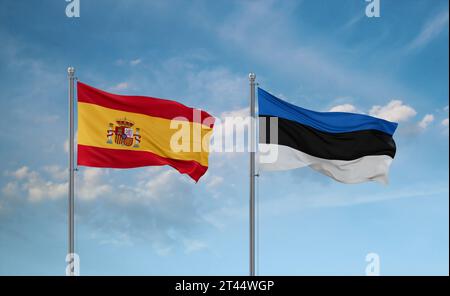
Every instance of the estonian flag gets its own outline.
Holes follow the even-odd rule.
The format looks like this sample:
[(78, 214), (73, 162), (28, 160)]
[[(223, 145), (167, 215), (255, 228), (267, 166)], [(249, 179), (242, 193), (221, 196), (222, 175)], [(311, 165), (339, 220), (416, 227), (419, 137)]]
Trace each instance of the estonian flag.
[(358, 183), (372, 180), (387, 183), (387, 176), (390, 165), (396, 153), (396, 146), (392, 136), (398, 124), (362, 114), (339, 112), (315, 112), (288, 103), (274, 96), (262, 89), (258, 88), (259, 128), (259, 165), (262, 170), (287, 170), (307, 166), (340, 182), (347, 183)]

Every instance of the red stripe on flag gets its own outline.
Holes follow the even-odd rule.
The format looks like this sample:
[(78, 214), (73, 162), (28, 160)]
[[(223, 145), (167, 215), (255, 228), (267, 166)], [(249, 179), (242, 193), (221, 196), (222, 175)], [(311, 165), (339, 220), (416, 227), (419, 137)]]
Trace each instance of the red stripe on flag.
[(177, 117), (183, 117), (192, 122), (203, 123), (206, 118), (211, 118), (207, 125), (208, 127), (212, 128), (214, 121), (213, 117), (205, 111), (199, 110), (199, 115), (195, 116), (199, 118), (194, 118), (194, 108), (188, 107), (180, 103), (171, 100), (142, 96), (129, 96), (112, 94), (95, 88), (78, 81), (77, 86), (77, 90), (78, 102), (89, 103), (99, 105), (107, 108), (142, 114), (155, 117), (159, 117), (171, 120)]
[(167, 165), (171, 166), (183, 174), (187, 174), (188, 175), (197, 182), (204, 175), (208, 168), (195, 161), (177, 160), (175, 159), (165, 158), (150, 152), (144, 151), (136, 151), (111, 149), (82, 145), (78, 144), (78, 158), (77, 163), (81, 166), (112, 168), (118, 168), (123, 169), (147, 166), (158, 166)]

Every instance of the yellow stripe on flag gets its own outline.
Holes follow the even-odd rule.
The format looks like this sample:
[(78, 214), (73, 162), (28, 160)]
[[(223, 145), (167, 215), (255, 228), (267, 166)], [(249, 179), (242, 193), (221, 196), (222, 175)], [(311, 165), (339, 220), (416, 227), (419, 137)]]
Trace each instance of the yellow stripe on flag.
[[(180, 160), (194, 160), (204, 166), (208, 166), (208, 154), (210, 137), (213, 130), (199, 123), (179, 120), (172, 120), (108, 108), (93, 104), (78, 102), (78, 144), (104, 148), (137, 151), (146, 151), (154, 153), (163, 157)], [(139, 147), (127, 146), (115, 143), (113, 134), (112, 138), (112, 143), (107, 143), (107, 139), (108, 130), (111, 123), (113, 126), (113, 131), (117, 125), (117, 120), (125, 119), (134, 123), (132, 127), (134, 133), (139, 127), (140, 140)], [(181, 126), (183, 126), (189, 125), (188, 143), (189, 151), (174, 151), (171, 147), (171, 142), (173, 136), (179, 135)], [(202, 147), (202, 141), (208, 144), (205, 151)]]

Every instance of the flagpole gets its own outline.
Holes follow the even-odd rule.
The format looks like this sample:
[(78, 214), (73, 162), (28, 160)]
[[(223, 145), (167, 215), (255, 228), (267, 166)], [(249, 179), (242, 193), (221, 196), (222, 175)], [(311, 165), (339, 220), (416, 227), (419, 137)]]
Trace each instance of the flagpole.
[(255, 276), (255, 83), (256, 75), (253, 73), (249, 73), (250, 89), (250, 115), (251, 113), (250, 131), (250, 191), (249, 210), (250, 226), (250, 276)]
[(69, 206), (68, 209), (68, 244), (69, 266), (70, 266), (69, 275), (74, 276), (74, 255), (75, 251), (74, 244), (74, 96), (75, 68), (70, 66), (67, 70), (68, 74), (69, 86), (69, 178), (68, 201)]

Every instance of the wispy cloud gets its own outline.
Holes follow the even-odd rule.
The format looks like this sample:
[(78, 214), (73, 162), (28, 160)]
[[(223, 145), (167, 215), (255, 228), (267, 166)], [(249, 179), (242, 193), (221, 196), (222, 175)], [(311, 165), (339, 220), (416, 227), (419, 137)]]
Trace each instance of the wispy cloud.
[(341, 30), (347, 30), (351, 29), (357, 24), (365, 17), (366, 17), (364, 13), (362, 12), (358, 14), (349, 19), (341, 28)]
[(279, 199), (272, 199), (261, 206), (267, 214), (277, 215), (307, 208), (340, 207), (346, 207), (372, 203), (385, 202), (399, 199), (423, 197), (427, 197), (435, 195), (448, 194), (448, 184), (419, 184), (413, 187), (391, 190), (387, 193), (383, 192), (371, 194), (357, 195), (351, 196), (347, 194), (341, 195), (335, 191), (333, 194), (321, 193), (314, 194), (311, 198), (311, 193), (303, 198), (302, 198), (300, 203), (298, 196), (292, 196), (282, 197)]
[(206, 243), (200, 240), (192, 239), (186, 239), (182, 241), (185, 247), (185, 253), (189, 254), (190, 253), (201, 251), (207, 248), (208, 246)]
[(130, 63), (131, 66), (135, 66), (141, 63), (142, 61), (142, 60), (138, 58), (138, 59), (131, 60)]
[(425, 129), (431, 124), (434, 120), (435, 119), (433, 114), (426, 114), (418, 124), (419, 127), (424, 130)]
[[(204, 249), (208, 246), (194, 234), (196, 229), (214, 226), (202, 217), (205, 213), (209, 212), (215, 207), (219, 207), (221, 203), (215, 202), (204, 209), (201, 205), (207, 203), (203, 197), (197, 197), (192, 191), (193, 186), (200, 186), (189, 181), (173, 169), (166, 167), (152, 167), (133, 172), (131, 179), (123, 177), (128, 174), (122, 171), (116, 172), (107, 169), (83, 168), (76, 174), (76, 180), (77, 215), (79, 223), (90, 226), (93, 239), (97, 240), (100, 244), (133, 245), (135, 241), (145, 241), (150, 243), (157, 254), (166, 255), (181, 245), (187, 255)], [(66, 178), (61, 178), (61, 174), (66, 169), (55, 165), (48, 165), (39, 170), (34, 170), (25, 165), (14, 170), (4, 172), (4, 176), (10, 179), (2, 187), (1, 194), (8, 199), (1, 199), (2, 207), (12, 209), (20, 202), (34, 205), (57, 201), (68, 195), (68, 184)], [(216, 175), (210, 177), (208, 181), (204, 186), (209, 189), (216, 188), (222, 184), (224, 177)]]
[(441, 12), (425, 23), (418, 35), (411, 41), (407, 48), (411, 50), (421, 48), (427, 45), (443, 32), (448, 27), (449, 17), (449, 13), (447, 8), (446, 10)]
[[(302, 192), (301, 198), (296, 194), (281, 195), (271, 194), (269, 198), (265, 198), (259, 201), (259, 214), (266, 219), (273, 217), (280, 217), (301, 211), (314, 208), (323, 208), (352, 207), (367, 204), (386, 202), (386, 203), (401, 199), (426, 198), (439, 195), (448, 194), (448, 183), (440, 183), (436, 184), (416, 184), (401, 188), (380, 191), (371, 193), (356, 191), (359, 194), (349, 194), (349, 189), (342, 191), (338, 189), (332, 190), (324, 190), (322, 186), (317, 186), (323, 190), (315, 190), (307, 192)], [(211, 223), (215, 224), (218, 229), (227, 227), (234, 223), (239, 223), (246, 218), (247, 208), (240, 206), (225, 206), (215, 211), (206, 214), (206, 219)]]
[[(247, 92), (248, 84), (248, 79), (245, 73), (236, 73), (225, 65), (207, 63), (209, 53), (201, 50), (154, 61), (150, 64), (144, 56), (138, 70), (132, 71), (125, 81), (110, 88), (111, 91), (127, 91), (132, 90), (141, 94), (157, 97), (176, 100), (182, 103), (195, 107), (200, 107), (212, 114), (241, 107), (247, 104), (248, 100)], [(197, 105), (200, 101), (202, 105)]]
[(12, 172), (7, 172), (6, 175), (11, 177), (14, 179), (7, 183), (3, 189), (3, 193), (12, 196), (17, 196), (25, 194), (30, 202), (37, 202), (48, 199), (53, 200), (58, 199), (67, 193), (67, 182), (56, 182), (45, 179), (43, 176), (36, 171), (30, 170), (27, 166), (23, 166)]
[(59, 166), (57, 165), (48, 165), (43, 167), (43, 171), (49, 174), (50, 174), (51, 177), (56, 180), (66, 180), (68, 175), (68, 168)]
[(121, 82), (117, 84), (110, 88), (110, 91), (121, 91), (128, 90), (129, 88), (129, 83), (127, 82)]
[(113, 188), (105, 179), (105, 175), (109, 174), (107, 170), (96, 168), (87, 168), (82, 171), (81, 176), (76, 176), (79, 178), (75, 181), (81, 183), (77, 187), (77, 191), (76, 193), (81, 199), (86, 200), (92, 200), (100, 197), (112, 192)]
[[(415, 116), (417, 112), (414, 108), (410, 106), (405, 104), (399, 100), (392, 100), (385, 105), (375, 105), (370, 108), (368, 112), (369, 115), (390, 121), (397, 122), (404, 122)], [(337, 105), (330, 108), (329, 112), (345, 112), (358, 113), (365, 114), (366, 112), (360, 110), (352, 104), (346, 103)], [(430, 122), (430, 118), (428, 115), (424, 120), (423, 125), (428, 125)]]
[[(294, 26), (295, 21), (292, 16), (292, 12), (297, 8), (298, 2), (286, 2), (266, 1), (254, 2), (241, 1), (234, 13), (228, 16), (215, 32), (223, 41), (225, 47), (231, 47), (242, 55), (246, 55), (249, 61), (256, 63), (263, 69), (267, 68), (278, 76), (282, 75), (285, 81), (296, 83), (302, 82), (301, 87), (314, 92), (323, 91), (325, 84), (327, 91), (340, 92), (345, 92), (370, 98), (396, 95), (405, 91), (400, 84), (390, 79), (385, 79), (385, 73), (379, 73), (355, 66), (356, 62), (354, 56), (351, 63), (346, 63), (344, 59), (336, 60), (336, 50), (339, 46), (331, 42), (324, 46), (323, 42), (310, 37), (303, 31), (301, 26)], [(265, 77), (260, 77), (259, 81), (263, 82)]]
[(332, 112), (343, 112), (358, 113), (357, 109), (354, 105), (350, 104), (343, 104), (341, 105), (337, 105), (332, 107), (329, 111)]
[[(392, 100), (387, 104), (383, 106), (377, 105), (371, 107), (368, 112), (369, 115), (387, 120), (394, 122), (407, 122), (417, 115), (417, 111), (413, 107), (406, 104), (399, 100)], [(404, 132), (409, 135), (416, 135), (421, 132), (425, 131), (435, 120), (435, 115), (431, 114), (425, 114), (421, 120), (417, 122), (411, 123), (406, 126)], [(352, 104), (345, 104), (337, 105), (330, 108), (329, 112), (348, 112), (355, 113), (366, 114), (366, 112), (360, 110)], [(445, 119), (441, 124), (445, 126)]]
[(371, 108), (369, 112), (370, 115), (390, 121), (397, 122), (403, 122), (408, 120), (417, 114), (416, 110), (410, 106), (406, 105), (400, 100), (391, 100), (387, 105), (383, 106), (376, 105)]
[(218, 186), (223, 183), (224, 179), (222, 176), (210, 176), (212, 177), (208, 178), (206, 186), (210, 189), (212, 189)]
[(137, 58), (135, 59), (128, 60), (124, 59), (119, 59), (115, 61), (115, 64), (119, 66), (136, 66), (142, 63), (142, 59), (141, 58)]

